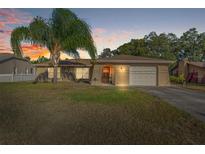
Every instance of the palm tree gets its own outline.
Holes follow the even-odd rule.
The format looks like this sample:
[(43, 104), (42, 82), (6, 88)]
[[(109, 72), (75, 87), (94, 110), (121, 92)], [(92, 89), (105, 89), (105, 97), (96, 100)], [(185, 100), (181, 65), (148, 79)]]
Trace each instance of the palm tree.
[(22, 26), (17, 28), (12, 31), (11, 38), (10, 42), (11, 42), (12, 49), (15, 55), (19, 56), (23, 55), (21, 46), (21, 42), (25, 42), (33, 44), (37, 44), (43, 47), (47, 47), (50, 53), (50, 57), (52, 64), (54, 68), (54, 77), (53, 82), (57, 84), (57, 68), (60, 57), (60, 52), (66, 53), (76, 58), (79, 57), (79, 52), (78, 54), (77, 49), (82, 49), (88, 51), (89, 55), (90, 55), (91, 59), (95, 59), (97, 53), (96, 50), (89, 25), (84, 21), (76, 16), (73, 12), (68, 9), (54, 9), (51, 18), (48, 20), (44, 19), (41, 17), (35, 17), (28, 27)]

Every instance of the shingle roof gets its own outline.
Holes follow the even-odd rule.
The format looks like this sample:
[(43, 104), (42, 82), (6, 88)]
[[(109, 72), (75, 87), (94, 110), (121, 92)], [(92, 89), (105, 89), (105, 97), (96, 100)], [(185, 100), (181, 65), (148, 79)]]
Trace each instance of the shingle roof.
[(0, 63), (4, 62), (11, 59), (16, 59), (26, 61), (28, 62), (29, 61), (23, 58), (16, 57), (14, 54), (6, 53), (0, 53)]
[[(90, 60), (91, 59), (71, 59), (67, 60), (60, 60), (59, 62), (59, 66), (89, 66), (91, 65)], [(49, 61), (50, 62), (38, 63), (40, 64), (35, 64), (35, 66), (44, 67), (52, 66), (51, 62)]]
[(126, 63), (124, 64), (128, 63), (126, 64), (137, 63), (161, 63), (168, 64), (174, 62), (172, 61), (166, 60), (154, 58), (145, 57), (139, 56), (123, 55), (117, 55), (109, 58), (105, 58), (99, 59), (96, 61), (99, 63), (124, 63), (122, 64)]
[(12, 54), (5, 53), (1, 53), (0, 56), (0, 62), (3, 61), (4, 61), (13, 57), (15, 56)]
[(205, 68), (205, 62), (188, 62), (188, 64), (190, 64), (196, 66)]
[(82, 66), (86, 65), (77, 61), (65, 60), (61, 60), (60, 62), (59, 60), (59, 64), (60, 66), (67, 65), (72, 66), (77, 65), (82, 65)]

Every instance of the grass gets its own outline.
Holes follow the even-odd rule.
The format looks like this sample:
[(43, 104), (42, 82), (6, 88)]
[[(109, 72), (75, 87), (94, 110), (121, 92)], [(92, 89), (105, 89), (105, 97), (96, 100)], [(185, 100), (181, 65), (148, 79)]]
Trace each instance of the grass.
[(55, 85), (48, 83), (30, 84), (32, 83), (0, 83), (0, 144), (205, 144), (205, 125), (188, 114), (179, 110), (163, 101), (146, 93), (130, 88), (102, 87), (96, 87), (83, 84), (77, 84), (65, 82)]

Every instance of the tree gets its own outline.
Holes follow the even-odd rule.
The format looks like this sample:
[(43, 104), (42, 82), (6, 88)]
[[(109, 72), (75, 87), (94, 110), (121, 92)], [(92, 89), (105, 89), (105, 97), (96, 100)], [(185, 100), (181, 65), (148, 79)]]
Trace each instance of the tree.
[(70, 55), (75, 57), (79, 57), (79, 52), (78, 54), (77, 49), (82, 49), (87, 50), (91, 58), (95, 59), (97, 53), (95, 48), (93, 39), (91, 35), (91, 31), (89, 26), (86, 22), (79, 18), (72, 12), (68, 9), (54, 9), (51, 18), (47, 20), (40, 17), (35, 17), (28, 27), (24, 27), (24, 26), (14, 29), (11, 35), (11, 45), (14, 52), (17, 56), (22, 56), (21, 42), (24, 41), (34, 44), (37, 44), (44, 47), (47, 47), (50, 53), (50, 57), (52, 64), (54, 68), (54, 77), (53, 82), (57, 84), (57, 66), (60, 59), (60, 52), (64, 52)]
[(190, 29), (184, 33), (183, 34), (180, 38), (179, 43), (180, 41), (180, 48), (184, 50), (185, 54), (185, 56), (191, 60), (196, 61), (200, 59), (199, 57), (200, 51), (201, 50), (199, 46), (199, 39), (200, 35), (196, 29), (197, 28), (192, 28)]
[(32, 63), (35, 64), (47, 62), (51, 61), (50, 60), (50, 59), (43, 56), (39, 56), (37, 60), (33, 60)]
[(107, 48), (103, 49), (103, 51), (99, 56), (99, 58), (108, 58), (113, 56), (110, 48)]
[(26, 56), (25, 59), (29, 61), (32, 59), (28, 56)]

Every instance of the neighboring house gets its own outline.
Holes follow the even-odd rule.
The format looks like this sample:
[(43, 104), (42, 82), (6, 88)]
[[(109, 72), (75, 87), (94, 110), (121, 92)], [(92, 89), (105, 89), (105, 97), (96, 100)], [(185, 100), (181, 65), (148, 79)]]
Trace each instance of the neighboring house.
[(34, 80), (35, 78), (35, 71), (31, 63), (27, 60), (23, 58), (19, 58), (13, 55), (14, 54), (1, 53), (0, 56), (0, 82), (10, 82), (25, 81)]
[(94, 67), (91, 84), (94, 85), (105, 85), (110, 84), (120, 86), (169, 86), (170, 82), (169, 80), (169, 76), (168, 65), (173, 62), (171, 61), (170, 61), (159, 59), (150, 58), (137, 56), (122, 55), (118, 55), (110, 58), (98, 59)]
[[(68, 60), (61, 60), (58, 65), (58, 72), (57, 76), (59, 80), (89, 80), (90, 75), (90, 71), (91, 63), (90, 59), (70, 59)], [(53, 67), (51, 63), (49, 62), (45, 63), (35, 64), (36, 72), (37, 75), (43, 74), (44, 72), (47, 76), (48, 80), (51, 80), (53, 77)], [(45, 73), (46, 71), (48, 73)]]
[(183, 60), (178, 62), (177, 65), (170, 70), (171, 75), (178, 76), (183, 74), (187, 82), (204, 83), (205, 83), (205, 62), (195, 62), (189, 61), (186, 59)]

